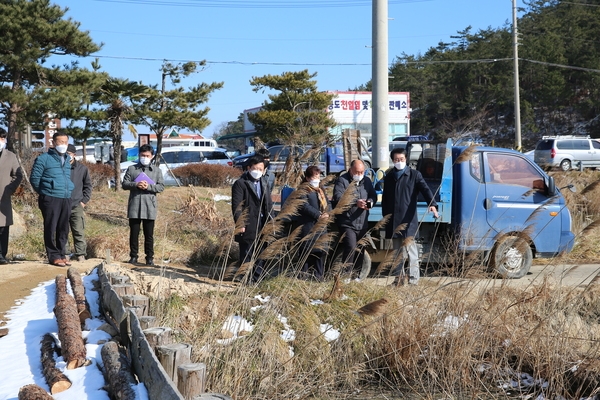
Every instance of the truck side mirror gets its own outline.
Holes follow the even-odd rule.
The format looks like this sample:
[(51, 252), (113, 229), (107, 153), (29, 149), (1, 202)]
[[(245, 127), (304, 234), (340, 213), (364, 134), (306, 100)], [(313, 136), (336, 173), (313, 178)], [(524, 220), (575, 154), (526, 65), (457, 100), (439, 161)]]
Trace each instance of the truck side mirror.
[(547, 195), (552, 196), (554, 196), (556, 192), (556, 188), (554, 178), (549, 176), (546, 184), (547, 188)]

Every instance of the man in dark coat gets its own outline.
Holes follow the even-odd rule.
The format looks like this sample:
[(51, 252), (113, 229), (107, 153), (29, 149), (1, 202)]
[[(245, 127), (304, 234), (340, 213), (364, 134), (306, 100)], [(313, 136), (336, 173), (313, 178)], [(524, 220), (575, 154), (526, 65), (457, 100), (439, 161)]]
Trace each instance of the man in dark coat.
[(156, 195), (164, 190), (164, 181), (163, 174), (159, 167), (155, 165), (151, 165), (151, 161), (154, 153), (152, 146), (146, 144), (139, 147), (139, 161), (127, 169), (123, 179), (122, 188), (130, 191), (128, 202), (128, 207), (127, 216), (129, 220), (130, 232), (130, 256), (129, 263), (137, 264), (138, 260), (139, 242), (139, 238), (140, 228), (143, 227), (144, 237), (144, 248), (146, 259), (146, 265), (154, 265), (154, 247), (153, 235), (155, 222), (157, 215), (157, 200)]
[(384, 181), (382, 201), (382, 216), (391, 215), (386, 227), (386, 239), (392, 239), (394, 247), (398, 253), (399, 262), (391, 274), (396, 277), (394, 284), (398, 285), (404, 283), (404, 264), (407, 257), (409, 261), (409, 284), (417, 284), (420, 276), (418, 248), (414, 239), (418, 228), (417, 209), (417, 199), (420, 192), (429, 206), (429, 210), (438, 219), (437, 206), (432, 193), (419, 171), (412, 169), (406, 165), (405, 148), (394, 148), (390, 154), (394, 167), (387, 171)]
[(0, 265), (9, 264), (6, 258), (8, 250), (9, 232), (9, 226), (13, 224), (13, 217), (11, 197), (21, 183), (23, 176), (22, 170), (15, 154), (6, 149), (7, 137), (7, 132), (2, 128), (0, 128)]
[(343, 248), (342, 257), (342, 261), (347, 265), (347, 269), (351, 274), (351, 279), (357, 277), (362, 268), (364, 253), (359, 249), (357, 253), (357, 242), (364, 237), (368, 230), (368, 223), (369, 209), (373, 207), (377, 200), (377, 195), (370, 178), (364, 176), (365, 166), (362, 160), (352, 160), (349, 171), (339, 176), (335, 184), (333, 194), (332, 204), (336, 206), (347, 190), (352, 190), (354, 204), (347, 210), (337, 216), (336, 221), (342, 237), (342, 244)]
[(71, 179), (74, 185), (71, 197), (72, 207), (69, 222), (73, 239), (73, 253), (70, 259), (78, 261), (85, 261), (85, 257), (87, 253), (87, 248), (84, 231), (85, 231), (85, 207), (90, 200), (92, 191), (92, 185), (88, 168), (82, 163), (75, 160), (76, 153), (76, 149), (74, 145), (68, 144), (67, 152), (71, 158)]
[(262, 178), (265, 170), (265, 163), (263, 158), (259, 156), (252, 156), (247, 162), (247, 169), (237, 181), (232, 185), (232, 211), (234, 220), (236, 224), (236, 232), (235, 239), (240, 248), (239, 265), (255, 260), (250, 283), (257, 283), (262, 275), (262, 262), (257, 258), (262, 248), (259, 244), (261, 230), (271, 217), (273, 205), (268, 183)]
[(38, 195), (38, 204), (42, 214), (44, 223), (44, 240), (48, 262), (53, 265), (62, 267), (72, 265), (67, 259), (65, 253), (69, 232), (69, 221), (71, 209), (71, 193), (74, 187), (70, 179), (71, 173), (70, 156), (66, 153), (69, 139), (65, 133), (58, 131), (53, 136), (53, 143), (54, 147), (43, 153), (36, 158), (30, 174), (30, 182), (33, 188)]

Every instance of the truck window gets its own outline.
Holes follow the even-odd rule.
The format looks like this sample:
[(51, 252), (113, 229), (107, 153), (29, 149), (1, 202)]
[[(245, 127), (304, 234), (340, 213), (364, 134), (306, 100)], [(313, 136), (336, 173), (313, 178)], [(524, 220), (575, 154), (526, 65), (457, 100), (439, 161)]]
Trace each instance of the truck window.
[(476, 179), (481, 182), (482, 180), (481, 160), (482, 154), (479, 152), (475, 152), (477, 153), (474, 153), (470, 161), (470, 174)]
[(528, 189), (544, 190), (544, 177), (528, 162), (524, 159), (520, 157), (507, 154), (497, 153), (487, 153), (489, 175), (491, 179), (490, 183), (498, 183), (522, 186)]

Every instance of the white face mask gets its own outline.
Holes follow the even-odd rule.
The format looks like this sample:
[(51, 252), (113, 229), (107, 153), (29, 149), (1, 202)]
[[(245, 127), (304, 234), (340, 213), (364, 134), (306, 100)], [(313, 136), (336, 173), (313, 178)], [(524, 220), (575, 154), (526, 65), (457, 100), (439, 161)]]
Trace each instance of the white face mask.
[(406, 162), (396, 162), (398, 163), (394, 163), (394, 167), (399, 170), (403, 170), (406, 166)]
[(0, 141), (0, 151), (2, 151), (6, 146), (6, 142), (2, 141)]
[(66, 145), (57, 145), (56, 144), (55, 149), (58, 153), (62, 154), (66, 153), (68, 146), (68, 145), (64, 144)]
[(320, 183), (320, 180), (318, 179), (314, 180), (309, 181), (310, 185), (316, 188), (318, 188)]
[(353, 175), (352, 177), (355, 182), (359, 182), (364, 178), (364, 174), (360, 175)]
[(261, 178), (263, 174), (261, 171), (257, 170), (249, 170), (250, 174), (253, 179), (257, 180)]
[(151, 158), (147, 157), (140, 157), (139, 159), (140, 163), (144, 166), (148, 166), (150, 164), (151, 160)]

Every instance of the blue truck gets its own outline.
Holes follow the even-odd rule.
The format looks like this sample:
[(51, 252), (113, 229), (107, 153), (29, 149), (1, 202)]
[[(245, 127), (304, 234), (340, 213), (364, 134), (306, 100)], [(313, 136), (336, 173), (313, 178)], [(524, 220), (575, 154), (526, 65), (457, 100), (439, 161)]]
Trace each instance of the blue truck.
[[(435, 219), (432, 213), (426, 211), (428, 206), (422, 198), (418, 205), (419, 230), (415, 239), (420, 248), (423, 263), (452, 263), (448, 258), (460, 254), (471, 259), (476, 258), (489, 266), (490, 270), (505, 278), (521, 278), (529, 271), (533, 258), (549, 258), (571, 250), (574, 244), (574, 235), (571, 231), (571, 216), (564, 199), (553, 178), (547, 175), (538, 165), (521, 153), (509, 149), (471, 146), (456, 146), (449, 140), (443, 144), (424, 143), (417, 165), (435, 196), (439, 209), (439, 218)], [(373, 262), (391, 246), (390, 240), (385, 239), (383, 232), (372, 232), (373, 236), (380, 235), (379, 251), (372, 256)], [(383, 217), (379, 203), (371, 211), (369, 221), (372, 227)], [(384, 171), (371, 173), (377, 189), (381, 194)]]

